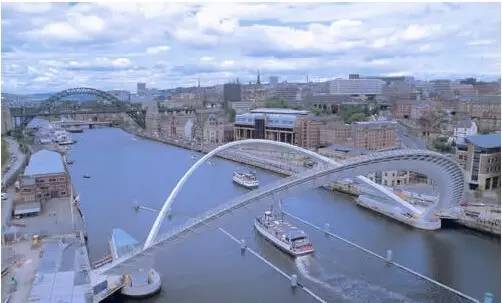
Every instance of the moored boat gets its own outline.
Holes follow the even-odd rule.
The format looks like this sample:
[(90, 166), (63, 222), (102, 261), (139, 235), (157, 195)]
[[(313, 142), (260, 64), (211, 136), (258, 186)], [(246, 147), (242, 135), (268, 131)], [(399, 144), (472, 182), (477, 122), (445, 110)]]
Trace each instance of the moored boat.
[(82, 133), (83, 131), (83, 129), (81, 127), (77, 126), (71, 126), (73, 127), (69, 127), (67, 130), (68, 132), (73, 133)]
[(260, 216), (255, 219), (254, 225), (258, 232), (280, 249), (293, 256), (304, 255), (315, 252), (312, 244), (304, 231), (299, 229), (283, 219), (281, 216), (273, 215), (271, 211), (266, 211), (264, 215)]
[(246, 173), (242, 172), (234, 172), (232, 180), (236, 183), (240, 185), (249, 189), (253, 189), (258, 187), (259, 186), (259, 182), (257, 179), (255, 174), (251, 172)]

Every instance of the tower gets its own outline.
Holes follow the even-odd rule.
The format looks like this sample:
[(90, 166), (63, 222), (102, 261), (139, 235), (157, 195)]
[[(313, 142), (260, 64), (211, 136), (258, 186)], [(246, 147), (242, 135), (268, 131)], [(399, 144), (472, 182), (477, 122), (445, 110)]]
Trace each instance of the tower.
[(258, 69), (257, 74), (257, 83), (256, 81), (257, 85), (259, 85), (261, 84), (260, 77), (260, 72)]

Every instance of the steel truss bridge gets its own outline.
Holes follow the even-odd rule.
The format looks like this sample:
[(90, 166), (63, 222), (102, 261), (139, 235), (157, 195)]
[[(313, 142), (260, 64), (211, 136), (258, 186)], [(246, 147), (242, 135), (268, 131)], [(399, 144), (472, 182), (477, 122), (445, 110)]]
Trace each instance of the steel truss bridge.
[[(114, 96), (106, 92), (92, 88), (82, 87), (63, 90), (53, 95), (40, 103), (39, 107), (16, 107), (10, 108), (12, 118), (16, 121), (19, 119), (21, 127), (26, 126), (30, 120), (37, 116), (69, 116), (77, 114), (102, 114), (125, 113), (133, 119), (141, 128), (146, 128), (145, 117), (146, 111), (142, 109), (141, 104), (133, 104), (126, 102), (120, 100)], [(90, 106), (80, 105), (67, 99), (75, 96), (84, 96), (91, 97), (100, 102), (99, 104), (94, 104)]]
[[(123, 274), (133, 271), (138, 265), (150, 259), (152, 254), (165, 244), (185, 233), (193, 230), (236, 209), (244, 206), (250, 203), (278, 198), (321, 186), (327, 183), (347, 178), (384, 170), (407, 170), (416, 172), (426, 175), (436, 183), (439, 190), (439, 200), (425, 211), (416, 214), (424, 220), (440, 220), (434, 213), (458, 205), (462, 197), (464, 184), (463, 172), (456, 162), (438, 153), (424, 150), (395, 150), (375, 153), (370, 155), (355, 157), (339, 163), (308, 150), (285, 143), (258, 139), (252, 139), (228, 143), (213, 150), (200, 159), (183, 175), (169, 195), (158, 215), (145, 242), (143, 247), (139, 247), (122, 257), (95, 270), (95, 274)], [(157, 237), (161, 225), (165, 217), (169, 212), (177, 195), (185, 183), (195, 170), (215, 155), (232, 147), (250, 144), (266, 144), (291, 149), (311, 157), (325, 164), (318, 169), (308, 171), (288, 177), (249, 192), (232, 200), (193, 219), (161, 236)], [(399, 203), (408, 203), (405, 201), (395, 200)]]

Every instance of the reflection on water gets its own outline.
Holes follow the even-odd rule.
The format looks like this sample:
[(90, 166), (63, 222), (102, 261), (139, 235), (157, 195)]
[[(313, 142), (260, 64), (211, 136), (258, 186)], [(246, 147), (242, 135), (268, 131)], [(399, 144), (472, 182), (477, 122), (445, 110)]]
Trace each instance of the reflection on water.
[[(140, 241), (144, 241), (156, 215), (150, 211), (135, 211), (134, 205), (138, 204), (159, 209), (176, 182), (201, 154), (135, 137), (116, 128), (87, 130), (74, 136), (78, 142), (72, 146), (71, 157), (75, 162), (69, 169), (74, 184), (80, 196), (82, 208), (88, 227), (90, 257), (93, 261), (107, 254), (108, 239), (113, 228), (121, 228)], [(329, 223), (333, 231), (343, 237), (381, 254), (391, 248), (398, 262), (480, 299), (488, 290), (500, 298), (500, 239), (463, 229), (445, 229), (434, 232), (417, 230), (355, 205), (352, 197), (319, 189), (284, 198), (283, 205), (285, 210), (319, 226)], [(290, 258), (255, 233), (252, 226), (254, 217), (263, 213), (270, 204), (252, 205), (223, 219), (225, 229), (243, 239), (277, 266), (290, 273), (298, 272), (303, 279), (330, 301), (376, 301), (375, 297), (387, 301), (433, 302), (441, 292), (415, 277), (401, 273), (333, 240), (327, 241), (323, 234), (295, 222), (307, 232), (316, 250), (314, 255), (302, 257), (296, 260)], [(261, 302), (301, 300), (310, 300), (308, 296), (293, 299), (284, 293), (283, 288), (289, 284), (257, 261), (245, 260), (255, 265), (227, 263), (240, 261), (239, 249), (231, 241), (217, 240), (221, 235), (201, 231), (187, 236), (162, 253), (157, 266), (162, 277), (170, 280), (169, 285), (153, 302), (164, 302), (168, 297), (177, 298), (179, 302), (193, 302), (183, 297), (189, 295), (202, 301), (257, 301), (241, 299), (249, 295), (250, 285), (239, 283), (245, 278), (259, 280), (253, 289), (273, 285), (279, 290)], [(162, 232), (248, 191), (232, 183), (231, 177), (234, 170), (242, 169), (243, 165), (220, 159), (211, 159), (212, 165), (203, 165), (188, 181), (173, 205), (172, 219), (166, 219), (161, 228)], [(282, 177), (256, 168), (258, 178), (263, 186)], [(233, 280), (232, 293), (222, 298), (221, 290)], [(228, 272), (238, 267), (244, 271), (223, 278), (221, 267)], [(82, 179), (83, 174), (93, 175), (91, 179)], [(201, 271), (211, 276), (203, 279)], [(186, 289), (190, 284), (193, 294)], [(214, 259), (205, 259), (211, 253)]]

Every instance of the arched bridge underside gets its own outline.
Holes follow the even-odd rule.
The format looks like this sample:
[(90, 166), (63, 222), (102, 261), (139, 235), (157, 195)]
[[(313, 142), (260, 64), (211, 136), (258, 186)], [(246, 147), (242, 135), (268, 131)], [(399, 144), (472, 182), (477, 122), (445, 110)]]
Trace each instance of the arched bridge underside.
[[(365, 175), (375, 172), (393, 170), (400, 170), (413, 171), (427, 176), (433, 180), (439, 189), (439, 202), (421, 214), (425, 218), (429, 218), (433, 210), (447, 208), (458, 204), (463, 194), (463, 172), (456, 162), (438, 153), (421, 150), (396, 150), (376, 153), (352, 158), (342, 163), (338, 163), (328, 158), (311, 151), (285, 143), (268, 140), (256, 139), (250, 139), (228, 143), (215, 149), (204, 156), (195, 163), (178, 182), (168, 197), (155, 221), (144, 245), (145, 249), (151, 246), (157, 236), (159, 229), (175, 198), (187, 180), (197, 168), (210, 158), (218, 153), (237, 145), (254, 144), (263, 144), (279, 146), (294, 150), (329, 164), (328, 169), (316, 170), (301, 175), (289, 182), (279, 184), (274, 188), (265, 191), (261, 190), (262, 194), (254, 199), (264, 198), (272, 194), (279, 195), (286, 192), (291, 192), (299, 189), (316, 188), (330, 182), (361, 175)], [(376, 187), (388, 195), (393, 195), (382, 187)]]
[[(320, 187), (328, 182), (384, 170), (408, 170), (417, 172), (428, 176), (436, 183), (439, 189), (439, 200), (437, 204), (432, 210), (450, 207), (458, 204), (462, 196), (464, 183), (462, 170), (456, 163), (438, 153), (421, 150), (398, 150), (375, 153), (371, 155), (356, 157), (335, 165), (331, 165), (320, 170), (310, 170), (300, 174), (281, 179), (274, 183), (268, 184), (238, 197), (187, 222), (183, 225), (162, 235), (157, 238), (158, 229), (170, 207), (176, 194), (193, 171), (213, 155), (231, 146), (242, 144), (261, 143), (292, 147), (288, 144), (264, 140), (245, 140), (227, 144), (226, 148), (222, 146), (207, 154), (196, 162), (192, 167), (180, 180), (169, 196), (157, 218), (143, 247), (139, 247), (128, 254), (98, 269), (97, 272), (101, 274), (107, 273), (122, 274), (132, 270), (139, 264), (149, 260), (154, 250), (160, 248), (183, 233), (194, 230), (208, 222), (247, 204), (272, 199), (297, 193), (308, 189)], [(303, 153), (313, 156), (322, 161), (332, 161), (309, 150), (302, 150)]]
[(102, 100), (109, 101), (113, 103), (123, 103), (119, 99), (112, 95), (106, 92), (92, 88), (82, 87), (78, 87), (80, 88), (75, 88), (67, 89), (53, 95), (49, 99), (45, 100), (50, 103), (63, 100), (67, 97), (79, 95), (93, 96), (98, 98)]

